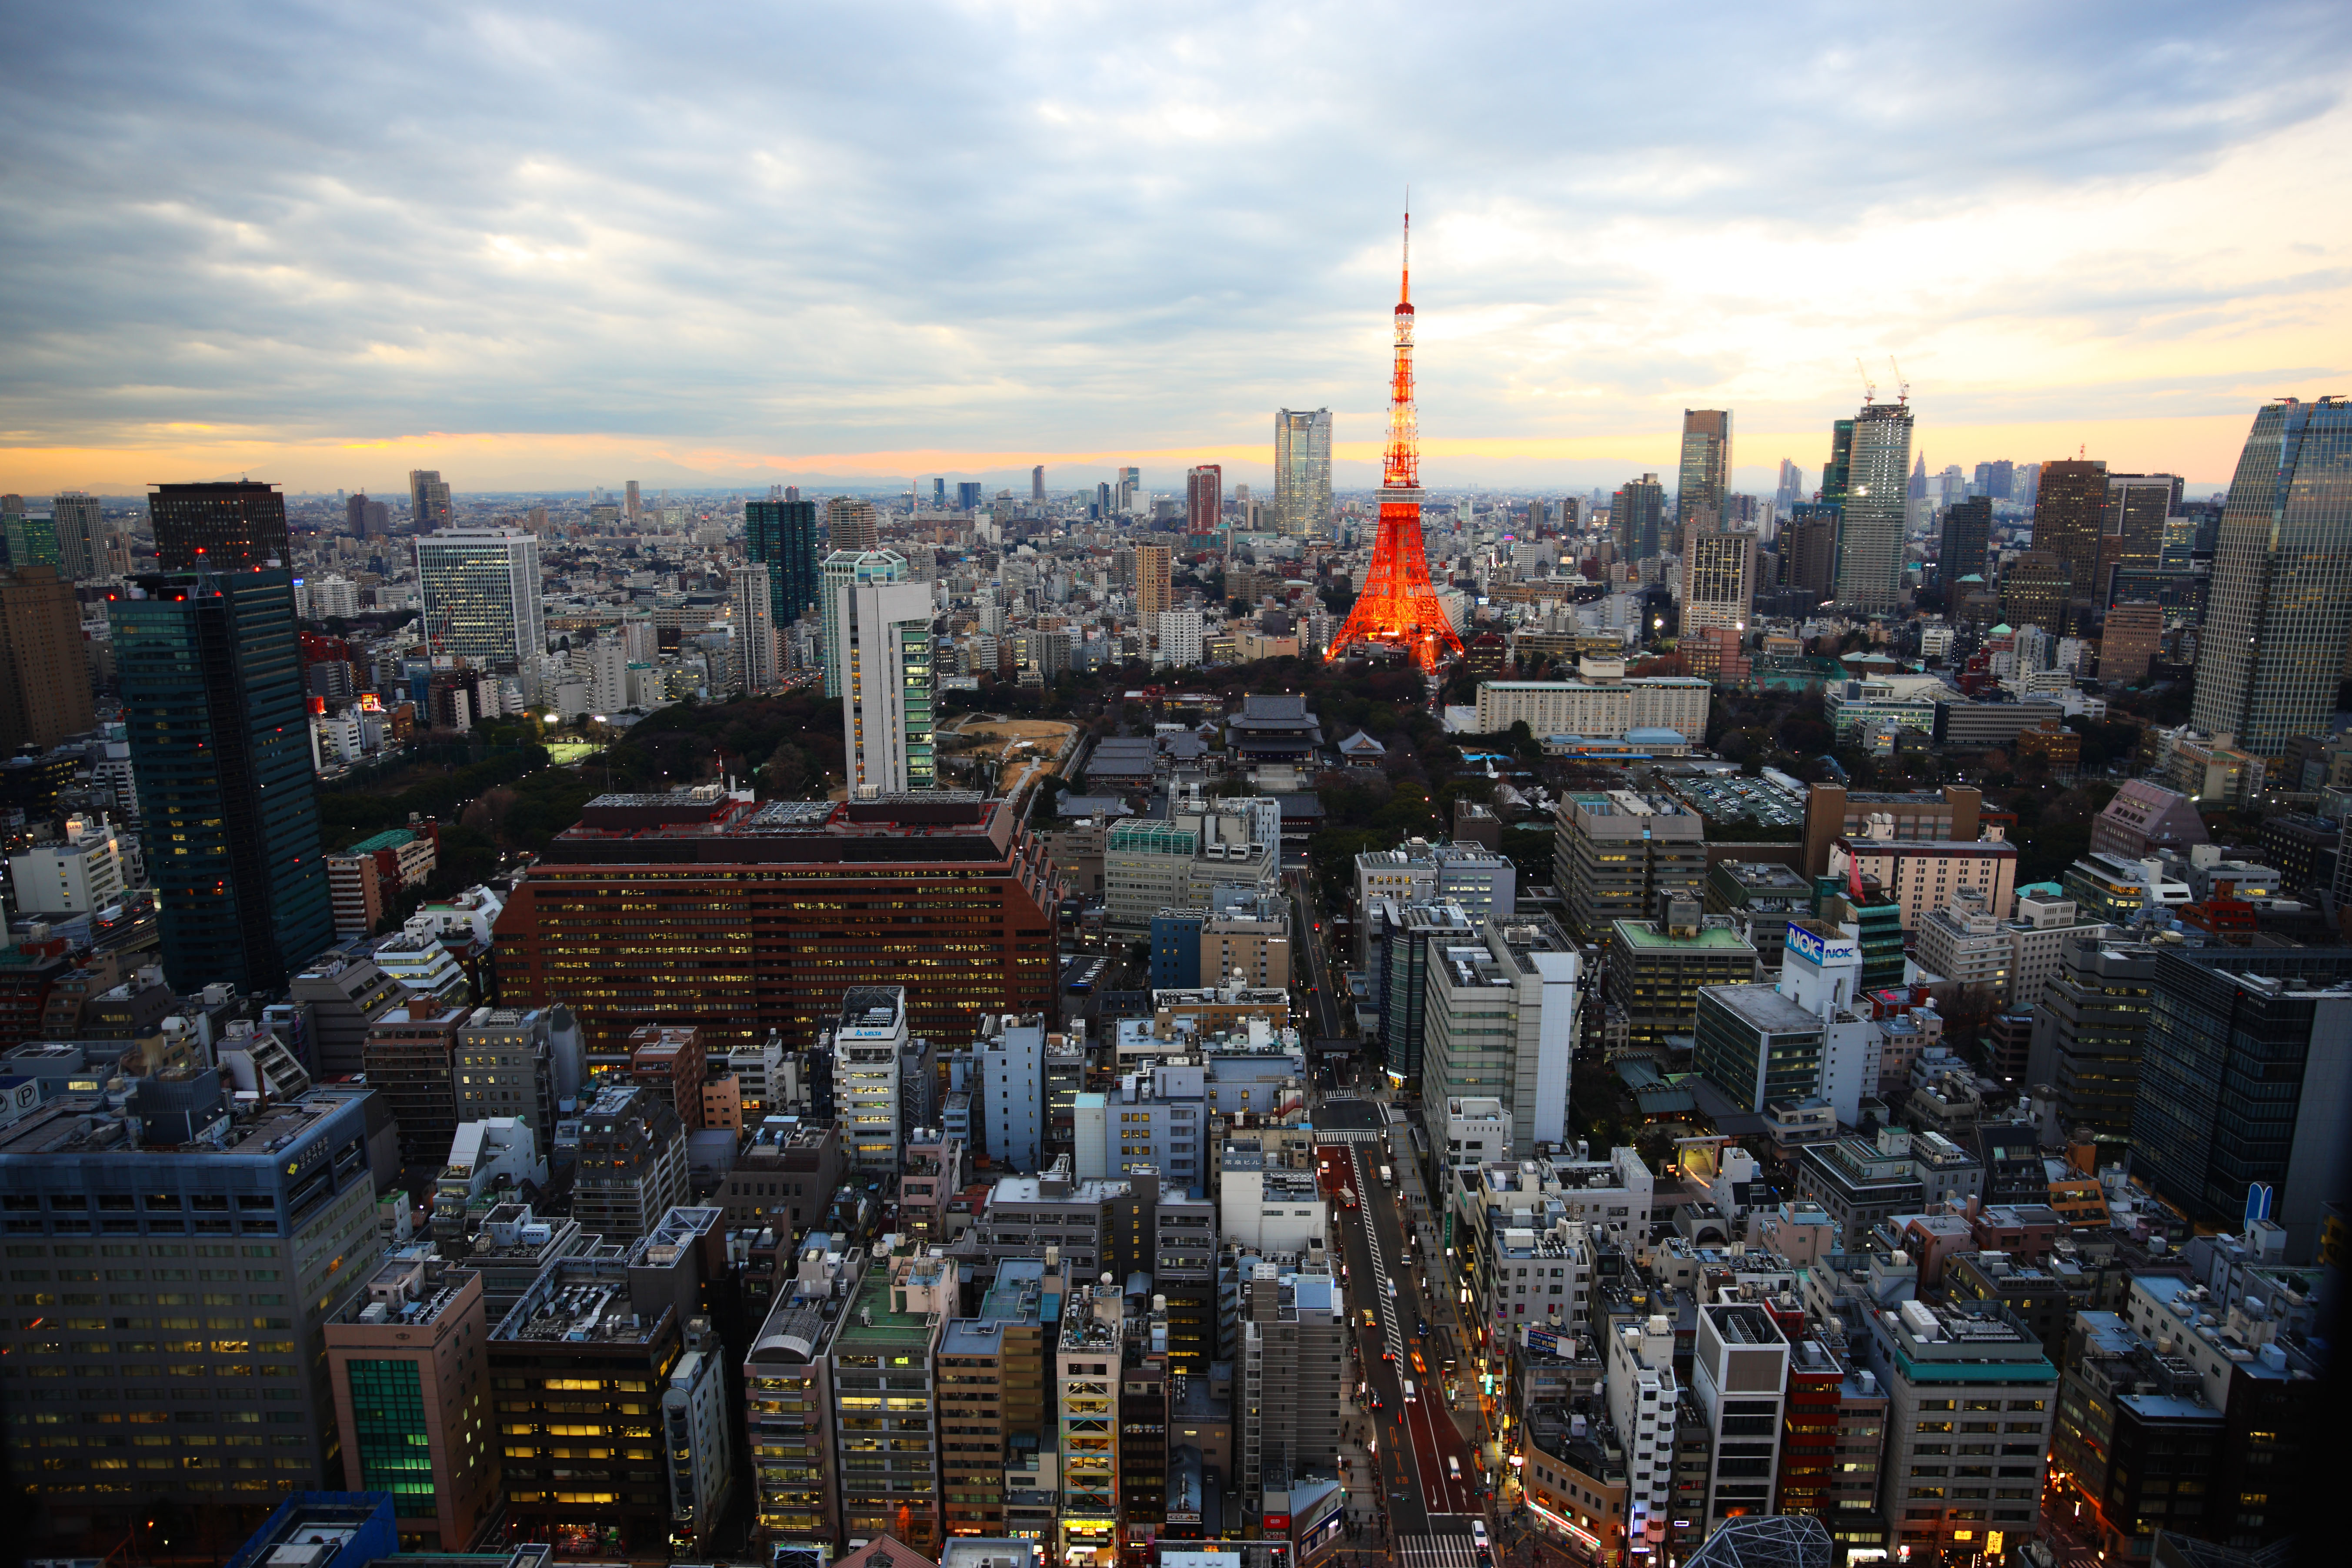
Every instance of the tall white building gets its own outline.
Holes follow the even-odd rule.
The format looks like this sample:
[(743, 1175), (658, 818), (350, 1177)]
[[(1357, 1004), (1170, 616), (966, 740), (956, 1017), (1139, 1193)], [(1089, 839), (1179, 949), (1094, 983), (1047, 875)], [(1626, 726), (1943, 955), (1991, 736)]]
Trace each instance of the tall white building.
[(1042, 1016), (1024, 1022), (1009, 1015), (982, 1018), (983, 1037), (973, 1046), (980, 1056), (986, 1152), (991, 1159), (1017, 1173), (1040, 1169), (1044, 1137), (1043, 1119), (1045, 1032)]
[(1546, 916), (1490, 918), (1474, 942), (1436, 942), (1427, 972), (1423, 1062), (1423, 1109), (1428, 1125), (1444, 1125), (1468, 1098), (1492, 1098), (1508, 1117), (1510, 1145), (1499, 1157), (1528, 1159), (1540, 1143), (1557, 1148), (1565, 1143), (1568, 1095), (1578, 1023), (1580, 956), (1573, 943)]
[(900, 1162), (901, 1056), (909, 1040), (903, 987), (853, 987), (846, 991), (833, 1033), (833, 1064), (836, 1118), (843, 1133), (843, 1155), (858, 1171), (896, 1174)]
[(1713, 1438), (1707, 1525), (1735, 1514), (1766, 1514), (1772, 1510), (1790, 1350), (1785, 1336), (1764, 1307), (1743, 1301), (1715, 1301), (1699, 1306), (1693, 1363), (1694, 1389)]
[(778, 680), (777, 648), (770, 583), (770, 568), (763, 563), (752, 563), (735, 567), (730, 585), (732, 603), (732, 639), (740, 687), (745, 693), (755, 694), (774, 690)]
[(545, 645), (538, 539), (520, 529), (441, 529), (415, 541), (426, 635), (434, 653), (460, 656), (478, 667), (531, 672)]
[(837, 552), (824, 563), (829, 597), (827, 679), (842, 701), (848, 783), (852, 794), (868, 790), (884, 795), (932, 787), (936, 782), (933, 708), (932, 587), (902, 580), (905, 562), (893, 552), (869, 552), (849, 563), (842, 582), (835, 583), (835, 568), (847, 552)]
[(120, 841), (113, 826), (103, 819), (94, 824), (78, 816), (67, 819), (65, 843), (37, 845), (9, 858), (13, 908), (23, 913), (92, 913), (120, 902), (129, 884)]
[(1202, 613), (1195, 608), (1162, 610), (1156, 617), (1159, 646), (1155, 664), (1182, 668), (1195, 667), (1202, 662), (1204, 630)]
[(1626, 1446), (1627, 1536), (1637, 1539), (1648, 1533), (1651, 1522), (1669, 1521), (1675, 1479), (1676, 1412), (1681, 1392), (1674, 1365), (1675, 1337), (1672, 1319), (1658, 1313), (1641, 1324), (1620, 1324), (1607, 1342), (1607, 1402), (1610, 1420)]

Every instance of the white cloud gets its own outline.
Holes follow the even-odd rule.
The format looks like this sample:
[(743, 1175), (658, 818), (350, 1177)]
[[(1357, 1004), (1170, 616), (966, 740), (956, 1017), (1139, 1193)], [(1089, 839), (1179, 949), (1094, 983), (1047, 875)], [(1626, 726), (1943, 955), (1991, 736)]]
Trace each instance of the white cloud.
[(228, 426), (311, 440), (452, 431), (628, 437), (770, 452), (1158, 448), (1262, 440), (1276, 405), (1377, 405), (1402, 186), (1413, 188), (1428, 434), (1575, 437), (1656, 427), (1685, 405), (1732, 404), (1748, 430), (1817, 428), (1855, 395), (1852, 358), (1902, 357), (1924, 425), (2225, 413), (2345, 374), (2352, 196), (2340, 158), (2352, 25), (2342, 6), (1974, 7), (1898, 20), (1880, 7), (1493, 7), (995, 5), (203, 5), (17, 7), (0, 26), (20, 84), (0, 182), (11, 259), (0, 272), (0, 424), (17, 446), (134, 445), (171, 424)]

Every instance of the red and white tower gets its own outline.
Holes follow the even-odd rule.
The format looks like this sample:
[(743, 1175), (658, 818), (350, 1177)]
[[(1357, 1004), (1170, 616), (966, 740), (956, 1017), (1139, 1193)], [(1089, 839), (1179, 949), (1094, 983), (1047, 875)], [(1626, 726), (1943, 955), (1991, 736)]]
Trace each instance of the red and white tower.
[(1440, 605), (1429, 576), (1421, 527), (1422, 492), (1418, 484), (1418, 431), (1412, 374), (1413, 307), (1410, 303), (1410, 211), (1405, 216), (1404, 255), (1400, 300), (1394, 310), (1394, 355), (1390, 420), (1375, 549), (1368, 572), (1349, 619), (1333, 639), (1329, 651), (1334, 656), (1354, 643), (1387, 643), (1408, 651), (1424, 671), (1433, 670), (1442, 657), (1462, 655), (1464, 647)]

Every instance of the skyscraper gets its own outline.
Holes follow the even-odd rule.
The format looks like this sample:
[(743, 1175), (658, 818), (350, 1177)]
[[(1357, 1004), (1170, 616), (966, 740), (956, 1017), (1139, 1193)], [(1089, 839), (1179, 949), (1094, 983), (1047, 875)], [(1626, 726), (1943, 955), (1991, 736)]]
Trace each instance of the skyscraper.
[(1154, 626), (1159, 614), (1171, 608), (1172, 600), (1172, 553), (1166, 546), (1145, 545), (1135, 548), (1136, 605), (1139, 617), (1146, 626)]
[(247, 481), (216, 483), (162, 484), (152, 487), (149, 501), (160, 566), (165, 571), (228, 570), (285, 565), (290, 559), (284, 498), (274, 485)]
[(1917, 457), (1915, 468), (1906, 484), (1906, 494), (1907, 499), (1925, 499), (1928, 492), (1928, 481), (1926, 468), (1924, 452)]
[(1281, 410), (1276, 415), (1275, 451), (1275, 493), (1276, 531), (1287, 536), (1306, 536), (1328, 523), (1332, 496), (1332, 417), (1328, 408), (1311, 411)]
[(968, 512), (975, 511), (980, 506), (982, 489), (982, 484), (977, 481), (959, 481), (957, 488), (958, 496), (957, 508), (960, 511)]
[(1042, 506), (1045, 498), (1044, 464), (1033, 466), (1032, 476), (1031, 497), (1033, 503)]
[(1685, 410), (1682, 428), (1676, 508), (1677, 523), (1687, 525), (1696, 521), (1709, 529), (1719, 528), (1725, 520), (1732, 463), (1732, 413), (1727, 410)]
[(902, 581), (865, 568), (877, 560), (899, 562), (893, 552), (877, 552), (863, 557), (858, 574), (838, 589), (838, 658), (829, 652), (828, 675), (839, 669), (848, 786), (853, 799), (865, 791), (894, 795), (936, 784), (932, 705), (932, 591), (929, 583)]
[(631, 479), (625, 484), (625, 518), (634, 532), (641, 519), (642, 502), (639, 481)]
[(2198, 661), (2191, 723), (2210, 735), (2232, 734), (2242, 748), (2276, 762), (2294, 736), (2328, 733), (2344, 654), (2352, 631), (2352, 399), (2333, 395), (2310, 404), (2282, 398), (2259, 411), (2234, 475), (2221, 524), (2205, 627)]
[[(833, 497), (826, 503), (827, 554), (846, 552), (861, 553), (879, 549), (877, 512), (870, 500), (845, 496)], [(969, 511), (976, 501), (976, 495), (961, 509)]]
[(1118, 469), (1115, 501), (1116, 510), (1121, 516), (1132, 511), (1139, 487), (1139, 468), (1128, 465)]
[(1792, 509), (1791, 516), (1779, 541), (1784, 585), (1807, 592), (1826, 602), (1835, 591), (1841, 508), (1831, 502), (1798, 502)]
[(94, 726), (90, 673), (80, 629), (80, 616), (72, 586), (48, 566), (30, 565), (0, 572), (0, 751), (10, 752), (28, 743), (46, 751), (68, 736), (84, 732)]
[(1864, 610), (1892, 609), (1900, 602), (1906, 519), (1906, 477), (1914, 420), (1906, 402), (1864, 404), (1853, 423), (1842, 521), (1835, 599), (1843, 605)]
[(1952, 585), (1967, 575), (1983, 575), (1989, 547), (1991, 504), (1989, 498), (1976, 497), (1955, 503), (1945, 510), (1938, 555), (1939, 574), (1946, 592), (1947, 610), (1953, 607), (1950, 592)]
[[(412, 526), (419, 534), (452, 525), (453, 520), (450, 487), (442, 480), (437, 470), (412, 470), (409, 475), (412, 506)], [(631, 510), (634, 518), (635, 485), (631, 481)]]
[(1698, 519), (1685, 524), (1683, 554), (1681, 630), (1687, 635), (1711, 626), (1743, 632), (1750, 616), (1756, 587), (1757, 539), (1753, 531), (1723, 531)]
[(820, 559), (815, 502), (808, 500), (768, 499), (746, 501), (745, 510), (747, 552), (751, 561), (767, 566), (772, 625), (779, 630), (787, 628), (816, 607), (820, 585)]
[(842, 592), (845, 587), (863, 582), (901, 583), (908, 580), (908, 562), (893, 551), (835, 551), (827, 555), (823, 566), (820, 602), (824, 666), (824, 694), (829, 698), (843, 697), (848, 633), (842, 617), (846, 613)]
[(2154, 571), (2159, 564), (2168, 524), (2180, 497), (2181, 479), (2171, 475), (2108, 475), (2102, 515), (2097, 563), (2088, 604), (2101, 616), (2114, 598), (2116, 572)]
[(60, 575), (76, 582), (103, 574), (106, 539), (100, 500), (96, 497), (77, 491), (59, 492), (52, 500), (53, 522), (57, 538)]
[(752, 562), (734, 569), (730, 584), (734, 650), (740, 689), (750, 695), (773, 690), (776, 683), (777, 660), (772, 569), (763, 563)]
[(2096, 603), (2101, 524), (2106, 503), (2106, 464), (2101, 460), (2066, 459), (2045, 463), (2033, 516), (2033, 548), (2055, 555), (2067, 571), (2069, 602), (2087, 606)]
[(1842, 503), (1848, 490), (1855, 420), (1839, 420), (1833, 422), (1832, 448), (1824, 468), (1818, 500), (1827, 503)]
[(1775, 494), (1775, 513), (1780, 518), (1785, 520), (1797, 503), (1804, 500), (1804, 470), (1788, 458), (1780, 460), (1779, 479)]
[(1223, 502), (1221, 465), (1205, 465), (1190, 468), (1187, 473), (1187, 511), (1190, 531), (1197, 534), (1213, 531), (1221, 522)]
[(307, 710), (289, 578), (283, 571), (205, 572), (143, 576), (135, 597), (111, 601), (112, 638), (139, 799), (147, 867), (158, 891), (165, 977), (184, 993), (222, 981), (251, 992), (278, 988), (332, 938), (331, 918), (313, 785)]
[(1659, 554), (1665, 494), (1656, 474), (1646, 474), (1637, 480), (1630, 480), (1612, 497), (1612, 524), (1621, 553), (1633, 562), (1648, 559)]
[(546, 652), (538, 539), (527, 531), (507, 528), (467, 529), (444, 528), (415, 541), (426, 637), (433, 652), (462, 657), (476, 667), (500, 671), (510, 669), (532, 680), (538, 658)]

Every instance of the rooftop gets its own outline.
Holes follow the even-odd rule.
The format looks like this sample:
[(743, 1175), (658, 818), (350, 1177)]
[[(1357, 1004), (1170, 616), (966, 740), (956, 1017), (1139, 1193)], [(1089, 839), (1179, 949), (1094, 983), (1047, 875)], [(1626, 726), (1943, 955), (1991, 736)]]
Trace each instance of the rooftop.
[(1686, 935), (1671, 935), (1658, 921), (1618, 920), (1612, 922), (1613, 929), (1629, 946), (1647, 951), (1739, 950), (1754, 954), (1754, 948), (1729, 925), (1701, 924)]

